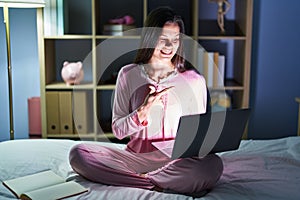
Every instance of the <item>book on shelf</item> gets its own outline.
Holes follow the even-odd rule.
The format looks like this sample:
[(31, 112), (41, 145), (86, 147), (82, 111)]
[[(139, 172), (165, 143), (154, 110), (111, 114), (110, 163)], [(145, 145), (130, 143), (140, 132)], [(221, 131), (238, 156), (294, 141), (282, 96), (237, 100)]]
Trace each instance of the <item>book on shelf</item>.
[(218, 85), (219, 69), (218, 70), (219, 62), (219, 52), (213, 52), (213, 87), (217, 87)]
[(45, 6), (43, 10), (44, 20), (44, 35), (47, 36), (63, 35), (68, 32), (68, 0), (45, 0)]
[(133, 29), (136, 27), (133, 25), (117, 24), (105, 24), (103, 30), (104, 31), (126, 31), (132, 29)]
[(198, 47), (198, 70), (204, 77), (206, 81), (207, 87), (211, 88), (216, 87), (221, 87), (224, 85), (225, 71), (225, 56), (220, 54), (219, 52), (209, 52), (205, 51), (201, 46), (199, 49)]
[(204, 64), (204, 55), (205, 49), (203, 47), (199, 47), (198, 50), (198, 63), (197, 67), (198, 65), (197, 69), (200, 74), (204, 75), (204, 66), (203, 68)]
[(57, 0), (57, 35), (64, 35), (64, 34), (69, 32), (68, 23), (68, 0)]
[(219, 55), (218, 60), (218, 71), (219, 73), (218, 78), (217, 85), (222, 87), (223, 85), (224, 87), (225, 71), (225, 56), (223, 55)]
[(213, 86), (216, 87), (220, 87), (224, 86), (225, 70), (225, 56), (220, 54), (219, 52), (214, 52), (214, 62), (213, 75), (214, 73), (213, 82)]
[(57, 33), (57, 11), (56, 6), (57, 8), (56, 0), (45, 0), (45, 6), (43, 10), (44, 20), (44, 35), (47, 36), (56, 35)]
[(50, 18), (51, 20), (50, 7), (50, 0), (45, 0), (45, 6), (43, 10), (44, 26), (44, 35), (46, 36), (51, 35), (51, 26), (50, 21), (51, 23)]
[[(120, 36), (127, 35), (136, 35), (136, 33), (133, 29), (137, 28), (133, 25), (116, 24), (105, 24), (103, 28), (103, 34), (106, 35)], [(128, 31), (131, 30), (133, 31)]]
[(204, 52), (203, 65), (203, 74), (206, 80), (207, 87), (211, 88), (212, 86), (213, 88), (213, 77), (214, 61), (214, 53), (212, 52)]
[(88, 191), (88, 189), (82, 186), (74, 181), (67, 181), (52, 171), (50, 170), (40, 172), (25, 176), (3, 181), (3, 185), (9, 189), (16, 197), (25, 200), (41, 200), (39, 199), (47, 200), (60, 199), (77, 195), (81, 194)]

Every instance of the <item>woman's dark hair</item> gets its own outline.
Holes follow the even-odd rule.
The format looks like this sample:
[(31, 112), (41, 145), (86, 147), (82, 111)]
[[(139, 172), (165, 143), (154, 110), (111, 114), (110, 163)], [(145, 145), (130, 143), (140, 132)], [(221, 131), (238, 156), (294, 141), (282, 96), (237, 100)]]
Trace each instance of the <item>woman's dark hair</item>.
[(176, 53), (172, 59), (172, 62), (176, 68), (180, 71), (184, 71), (183, 45), (182, 40), (182, 36), (184, 33), (184, 25), (183, 21), (180, 16), (176, 15), (176, 14), (171, 8), (167, 7), (160, 7), (151, 11), (147, 17), (142, 33), (140, 47), (137, 52), (137, 54), (134, 62), (138, 64), (146, 64), (151, 58), (160, 36), (162, 32), (162, 29), (165, 24), (171, 23), (175, 23), (179, 26), (180, 30), (180, 41), (178, 49)]

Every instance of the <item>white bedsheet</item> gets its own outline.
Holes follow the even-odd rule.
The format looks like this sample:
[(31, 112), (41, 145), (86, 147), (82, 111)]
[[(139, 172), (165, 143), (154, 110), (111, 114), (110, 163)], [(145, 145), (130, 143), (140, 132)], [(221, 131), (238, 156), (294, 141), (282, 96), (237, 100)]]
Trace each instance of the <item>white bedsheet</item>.
[[(204, 197), (198, 199), (204, 200), (221, 199), (239, 200), (243, 199), (253, 199), (272, 200), (279, 199), (300, 200), (300, 137), (289, 137), (287, 138), (272, 140), (252, 140), (242, 141), (240, 148), (238, 150), (220, 154), (224, 164), (224, 173), (214, 189)], [(78, 141), (41, 139), (42, 140), (20, 140), (0, 142), (0, 181), (22, 176), (30, 174), (47, 169), (51, 169), (60, 175), (66, 178), (72, 178), (89, 189), (90, 191), (79, 196), (72, 197), (68, 199), (104, 199), (115, 200), (120, 199), (124, 200), (145, 199), (193, 199), (190, 197), (177, 194), (168, 194), (140, 189), (132, 188), (109, 186), (90, 182), (76, 175), (71, 168), (68, 162), (68, 154), (71, 147), (79, 142)], [(1, 184), (0, 187), (0, 200), (5, 200), (16, 199), (12, 193)], [(116, 148), (124, 148), (124, 145), (113, 144), (109, 143), (101, 143), (104, 145), (113, 146)]]

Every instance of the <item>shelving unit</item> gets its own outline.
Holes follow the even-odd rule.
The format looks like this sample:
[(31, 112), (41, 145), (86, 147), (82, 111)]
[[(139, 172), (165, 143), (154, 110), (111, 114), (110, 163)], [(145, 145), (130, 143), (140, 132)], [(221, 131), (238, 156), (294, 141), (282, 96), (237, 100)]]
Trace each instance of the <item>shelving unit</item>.
[[(186, 26), (186, 34), (198, 42), (208, 51), (217, 51), (225, 55), (228, 61), (225, 67), (232, 71), (225, 81), (225, 89), (232, 97), (233, 108), (243, 108), (249, 106), (249, 88), (250, 74), (252, 11), (253, 0), (229, 0), (235, 10), (233, 19), (225, 21), (226, 35), (220, 35), (215, 16), (211, 19), (207, 19), (202, 13), (208, 6), (217, 8), (206, 0), (190, 0), (186, 1), (176, 0), (149, 0), (137, 1), (133, 0), (125, 1), (112, 0), (108, 1), (102, 0), (73, 0), (69, 7), (69, 23), (68, 32), (63, 35), (54, 35), (44, 36), (43, 10), (38, 8), (37, 15), (39, 48), (42, 122), (42, 138), (65, 138), (91, 140), (106, 140), (106, 138), (114, 139), (110, 129), (111, 106), (115, 77), (119, 69), (133, 60), (135, 51), (129, 51), (125, 48), (138, 49), (139, 35), (116, 36), (102, 35), (103, 24), (107, 23), (108, 19), (129, 14), (135, 18), (137, 28), (142, 27), (148, 13), (158, 6), (171, 6), (178, 14), (182, 16)], [(86, 102), (88, 106), (87, 113), (89, 119), (87, 131), (76, 134), (48, 134), (46, 94), (51, 91), (61, 92), (70, 91), (75, 97), (77, 91), (86, 92), (87, 96)], [(78, 61), (83, 62), (85, 76), (83, 81), (80, 85), (68, 86), (63, 82), (60, 74), (62, 63), (66, 60), (73, 62)], [(209, 88), (214, 91), (222, 88)], [(110, 52), (107, 47), (114, 50)], [(229, 57), (228, 48), (231, 53)]]

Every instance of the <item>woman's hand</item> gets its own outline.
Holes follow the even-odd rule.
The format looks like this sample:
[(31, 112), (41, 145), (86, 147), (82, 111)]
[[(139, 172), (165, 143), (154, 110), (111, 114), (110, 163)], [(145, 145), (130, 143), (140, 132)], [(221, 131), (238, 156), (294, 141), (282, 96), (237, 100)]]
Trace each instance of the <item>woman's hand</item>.
[(160, 91), (157, 91), (156, 88), (152, 85), (149, 86), (150, 91), (148, 95), (146, 97), (143, 104), (137, 109), (137, 112), (139, 120), (141, 123), (148, 119), (147, 118), (151, 107), (151, 106), (160, 101), (162, 101), (162, 96), (167, 93), (170, 89), (174, 87), (174, 86), (167, 87)]

